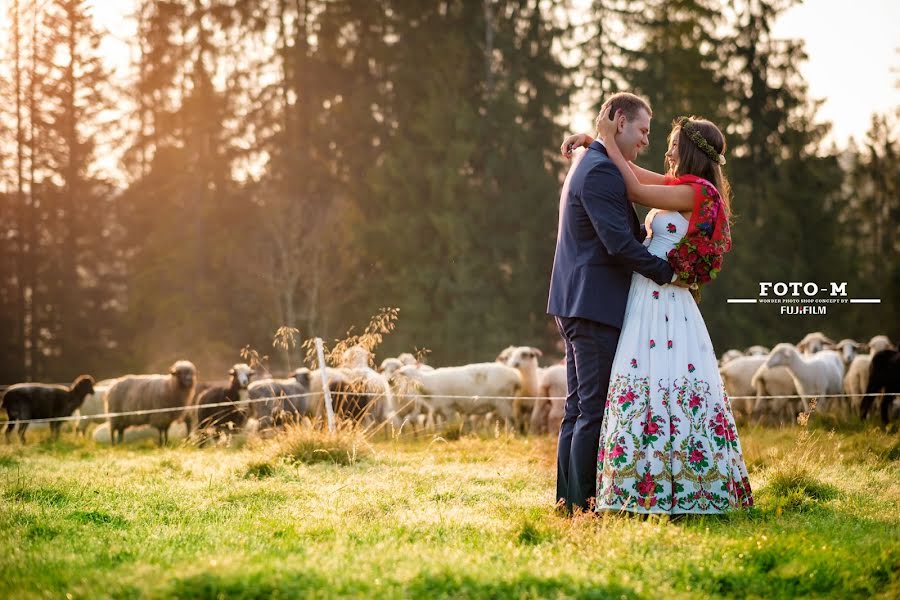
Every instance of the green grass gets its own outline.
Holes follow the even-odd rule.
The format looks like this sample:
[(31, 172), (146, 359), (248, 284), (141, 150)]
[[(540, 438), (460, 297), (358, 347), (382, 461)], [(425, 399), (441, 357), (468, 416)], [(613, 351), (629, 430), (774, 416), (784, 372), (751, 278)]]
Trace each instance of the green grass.
[(56, 444), (46, 441), (0, 446), (0, 597), (148, 598), (284, 598), (307, 597), (450, 598), (664, 598), (900, 597), (900, 435), (858, 428), (846, 431), (741, 430), (757, 506), (752, 511), (718, 517), (642, 518), (622, 516), (561, 518), (551, 508), (555, 474), (555, 439), (496, 436), (414, 441), (367, 441), (351, 432), (328, 442), (297, 432), (292, 438), (243, 444), (240, 448), (108, 448), (66, 436)]

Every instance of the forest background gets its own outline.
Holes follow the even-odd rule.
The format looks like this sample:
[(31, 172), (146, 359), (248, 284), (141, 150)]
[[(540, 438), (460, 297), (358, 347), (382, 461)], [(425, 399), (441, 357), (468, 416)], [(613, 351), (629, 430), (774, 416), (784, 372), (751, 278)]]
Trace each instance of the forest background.
[[(131, 58), (127, 76), (113, 75), (100, 50), (104, 37), (87, 0), (7, 0), (0, 72), (0, 375), (0, 384), (26, 380), (68, 381), (82, 371), (101, 377), (162, 369), (178, 358), (190, 358), (204, 374), (224, 372), (246, 345), (270, 354), (275, 371), (299, 366), (299, 351), (272, 350), (272, 334), (281, 325), (298, 328), (302, 337), (339, 338), (383, 307), (400, 308), (398, 326), (377, 351), (382, 355), (427, 348), (434, 365), (491, 360), (508, 344), (531, 344), (558, 358), (558, 333), (544, 309), (556, 235), (559, 189), (568, 165), (558, 153), (577, 94), (597, 101), (621, 89), (644, 95), (654, 108), (651, 144), (638, 163), (660, 171), (670, 123), (679, 114), (703, 115), (721, 126), (729, 142), (727, 172), (734, 190), (734, 247), (719, 278), (705, 290), (701, 307), (716, 349), (795, 341), (812, 329), (865, 341), (878, 332), (900, 338), (900, 211), (897, 112), (876, 115), (857, 143), (835, 145), (799, 70), (805, 55), (802, 42), (772, 36), (772, 24), (792, 1), (624, 0), (597, 2), (576, 12), (566, 0), (401, 1), (397, 0), (133, 0), (137, 36), (127, 41)], [(760, 281), (845, 282), (850, 297), (882, 299), (880, 304), (829, 306), (827, 316), (785, 317), (772, 305), (728, 305), (726, 298), (758, 296)]]

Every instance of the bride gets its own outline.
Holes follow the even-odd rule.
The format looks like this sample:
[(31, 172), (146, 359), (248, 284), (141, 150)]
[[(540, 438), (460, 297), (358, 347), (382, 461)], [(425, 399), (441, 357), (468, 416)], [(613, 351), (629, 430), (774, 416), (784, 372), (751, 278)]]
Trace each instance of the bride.
[[(719, 375), (716, 356), (705, 324), (690, 290), (684, 287), (661, 286), (635, 272), (632, 279), (623, 326), (612, 369), (598, 452), (597, 494), (595, 510), (675, 514), (711, 514), (751, 506), (753, 499), (732, 412)], [(694, 248), (717, 248), (722, 253), (730, 248), (729, 217), (729, 185), (723, 173), (725, 139), (717, 127), (707, 120), (682, 117), (673, 126), (666, 155), (668, 174), (663, 176), (628, 163), (613, 141), (618, 116), (612, 121), (607, 107), (597, 120), (599, 133), (611, 158), (623, 175), (630, 201), (653, 208), (645, 219), (648, 233), (645, 243), (650, 253), (665, 259), (684, 237), (694, 242)], [(585, 134), (568, 137), (561, 148), (566, 155), (572, 146), (588, 145), (594, 140)]]

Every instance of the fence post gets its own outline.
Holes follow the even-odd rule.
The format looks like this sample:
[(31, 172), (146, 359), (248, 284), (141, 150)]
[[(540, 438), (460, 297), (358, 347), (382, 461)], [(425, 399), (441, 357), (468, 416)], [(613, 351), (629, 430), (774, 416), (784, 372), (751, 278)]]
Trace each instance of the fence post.
[(327, 367), (324, 356), (323, 344), (321, 338), (316, 338), (315, 341), (318, 359), (322, 376), (322, 383), (326, 409), (329, 432), (334, 432), (335, 428), (333, 407), (330, 392), (328, 380)]

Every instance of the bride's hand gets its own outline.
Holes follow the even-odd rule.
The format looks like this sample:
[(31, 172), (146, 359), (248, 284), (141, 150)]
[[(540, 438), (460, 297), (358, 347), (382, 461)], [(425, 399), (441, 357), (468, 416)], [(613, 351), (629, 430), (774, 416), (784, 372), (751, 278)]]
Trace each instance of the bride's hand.
[(595, 140), (587, 134), (575, 134), (567, 137), (561, 145), (560, 150), (562, 156), (568, 159), (572, 157), (573, 148), (586, 147)]
[(612, 121), (610, 118), (611, 105), (604, 108), (601, 112), (596, 122), (599, 136), (603, 140), (605, 144), (609, 144), (618, 131), (617, 121), (622, 111), (617, 110)]

